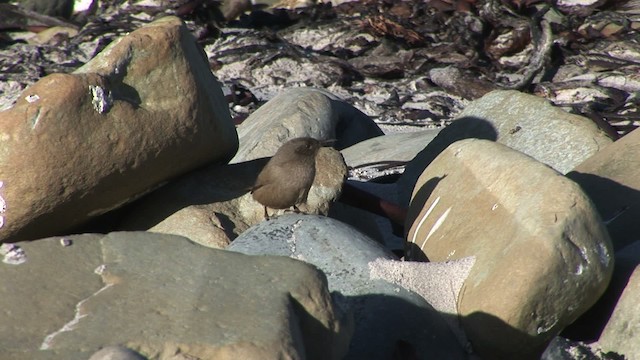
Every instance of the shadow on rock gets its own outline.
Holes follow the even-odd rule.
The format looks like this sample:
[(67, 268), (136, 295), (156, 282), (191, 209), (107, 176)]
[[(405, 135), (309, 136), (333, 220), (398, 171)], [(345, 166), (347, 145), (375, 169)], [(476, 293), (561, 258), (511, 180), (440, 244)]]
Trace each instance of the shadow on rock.
[(443, 151), (450, 145), (460, 140), (471, 138), (485, 139), (495, 141), (498, 135), (496, 130), (492, 124), (488, 121), (480, 118), (472, 117), (464, 117), (454, 121), (440, 132), (411, 162), (407, 164), (405, 171), (399, 182), (401, 194), (400, 202), (404, 205), (408, 205), (412, 191), (419, 177), (430, 163)]
[(619, 300), (640, 260), (636, 259), (627, 259), (617, 255), (612, 278), (605, 292), (595, 304), (575, 321), (564, 329), (560, 336), (576, 341), (593, 342), (598, 340), (611, 317)]
[(484, 359), (506, 359), (539, 360), (547, 345), (546, 341), (543, 345), (536, 337), (514, 328), (502, 320), (492, 315), (481, 312), (475, 312), (461, 318), (462, 325), (473, 347), (475, 353), (479, 354)]
[(640, 232), (640, 222), (637, 220), (640, 215), (640, 191), (623, 185), (613, 180), (592, 174), (573, 171), (565, 175), (577, 183), (590, 198), (595, 205), (610, 235), (615, 252), (636, 241)]
[[(202, 205), (225, 202), (241, 197), (248, 192), (253, 185), (258, 174), (270, 158), (261, 158), (236, 164), (210, 165), (193, 172), (188, 173), (161, 187), (128, 205), (99, 217), (77, 229), (76, 232), (99, 232), (104, 233), (119, 230), (135, 231), (149, 229), (183, 208), (193, 205)], [(230, 232), (234, 227), (228, 216), (222, 216), (218, 215), (226, 232)], [(135, 216), (143, 212), (144, 216)], [(135, 218), (134, 222), (126, 221)]]
[[(379, 294), (364, 295), (343, 297), (340, 301), (344, 301), (353, 312), (355, 327), (348, 354), (344, 359), (414, 359), (411, 357), (399, 357), (403, 352), (413, 355), (420, 354), (415, 359), (467, 359), (466, 355), (462, 345), (458, 343), (452, 331), (446, 324), (452, 321), (458, 321), (456, 316), (437, 312), (417, 305), (398, 297)], [(333, 292), (334, 298), (342, 296)], [(437, 319), (442, 315), (444, 321)]]

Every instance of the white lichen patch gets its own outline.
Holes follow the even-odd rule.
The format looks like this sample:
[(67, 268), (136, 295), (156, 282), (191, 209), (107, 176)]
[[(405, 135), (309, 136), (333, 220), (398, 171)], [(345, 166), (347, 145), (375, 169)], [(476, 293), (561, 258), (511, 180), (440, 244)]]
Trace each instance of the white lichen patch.
[(40, 98), (37, 94), (33, 94), (25, 97), (25, 100), (30, 103), (33, 103), (39, 100)]
[(0, 246), (0, 255), (3, 256), (3, 262), (7, 264), (14, 265), (19, 265), (26, 262), (27, 260), (26, 254), (22, 248), (19, 245), (6, 243), (1, 245)]
[(112, 107), (113, 101), (110, 91), (99, 86), (90, 85), (89, 87), (91, 92), (92, 100), (92, 104), (94, 108), (98, 113), (102, 114), (108, 111)]
[(436, 221), (433, 226), (430, 230), (428, 234), (420, 248), (423, 250), (425, 245), (427, 241), (441, 226), (443, 224), (445, 220), (448, 216), (451, 210), (451, 207), (449, 207)]

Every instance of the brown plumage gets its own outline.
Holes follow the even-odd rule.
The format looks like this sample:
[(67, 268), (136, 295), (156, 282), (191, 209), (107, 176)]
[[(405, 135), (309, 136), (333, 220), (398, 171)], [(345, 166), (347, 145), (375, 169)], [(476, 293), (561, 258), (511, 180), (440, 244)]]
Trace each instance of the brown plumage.
[(265, 218), (269, 219), (267, 207), (275, 209), (286, 209), (292, 207), (299, 212), (297, 205), (306, 202), (308, 193), (315, 177), (315, 156), (322, 145), (318, 140), (308, 137), (293, 139), (283, 144), (260, 172), (251, 191), (253, 198), (264, 206)]

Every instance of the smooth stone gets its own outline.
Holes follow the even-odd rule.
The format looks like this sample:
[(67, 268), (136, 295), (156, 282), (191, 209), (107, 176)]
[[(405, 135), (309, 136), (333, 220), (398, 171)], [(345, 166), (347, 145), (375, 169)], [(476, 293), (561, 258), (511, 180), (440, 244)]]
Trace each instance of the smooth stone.
[(238, 142), (227, 104), (219, 85), (210, 71), (207, 57), (182, 21), (175, 17), (166, 17), (149, 24), (113, 42), (100, 54), (72, 74), (53, 74), (42, 79), (24, 91), (15, 106), (0, 113), (0, 193), (4, 206), (0, 211), (0, 242), (33, 239), (64, 233), (93, 217), (117, 208), (154, 189), (169, 179), (210, 162), (227, 162), (237, 150)]
[(441, 129), (429, 129), (420, 131), (404, 133), (389, 134), (368, 139), (346, 148), (341, 151), (348, 166), (353, 167), (357, 167), (373, 163), (384, 162), (407, 162), (413, 159), (430, 142), (437, 136)]
[(578, 185), (547, 166), (509, 147), (488, 140), (468, 139), (453, 143), (435, 159), (418, 179), (407, 218), (407, 260), (424, 259), (441, 262), (475, 256), (476, 262), (465, 282), (458, 304), (462, 324), (475, 350), (484, 358), (499, 359), (538, 359), (551, 339), (593, 305), (609, 284), (613, 268), (613, 252), (609, 237), (593, 205)]
[(569, 113), (553, 105), (544, 98), (512, 90), (496, 90), (469, 104), (460, 114), (458, 118), (470, 117), (488, 121), (493, 127), (497, 135), (496, 141), (530, 156), (539, 161), (550, 166), (564, 175), (589, 157), (613, 142), (593, 121), (585, 117)]
[(93, 353), (106, 346), (120, 344), (148, 358), (170, 358), (178, 354), (190, 358), (213, 359), (272, 359), (276, 358), (341, 359), (348, 349), (350, 330), (347, 315), (336, 308), (328, 291), (324, 274), (306, 263), (284, 257), (252, 256), (202, 247), (181, 237), (140, 232), (122, 232), (103, 235), (78, 235), (66, 237), (65, 247), (59, 237), (18, 243), (27, 260), (18, 265), (0, 263), (0, 276), (11, 281), (0, 288), (5, 323), (21, 325), (0, 327), (0, 348), (9, 353), (26, 355), (21, 359), (34, 358), (43, 353)]
[(438, 134), (412, 162), (407, 165), (404, 175), (399, 181), (400, 203), (408, 203), (413, 188), (417, 179), (427, 166), (448, 146), (459, 140), (470, 138), (493, 140), (526, 154), (564, 174), (613, 141), (588, 118), (572, 114), (553, 106), (549, 102), (542, 98), (512, 90), (495, 90), (468, 104), (456, 119)]
[(395, 256), (373, 240), (350, 226), (333, 219), (319, 216), (290, 214), (281, 216), (254, 226), (236, 238), (227, 249), (251, 255), (273, 255), (286, 256), (305, 261), (316, 266), (326, 274), (330, 291), (339, 293), (343, 298), (342, 305), (354, 312), (355, 327), (350, 349), (345, 359), (390, 359), (399, 340), (405, 341), (415, 348), (418, 358), (423, 359), (437, 358), (458, 359), (466, 358), (464, 351), (442, 316), (448, 315), (438, 313), (420, 296), (399, 286), (386, 281), (371, 273), (370, 264), (377, 260), (396, 260)]
[(143, 356), (136, 352), (127, 348), (119, 346), (107, 346), (92, 354), (89, 360), (146, 360)]
[(283, 142), (298, 137), (311, 137), (321, 140), (335, 139), (334, 147), (339, 150), (366, 139), (384, 134), (373, 120), (354, 107), (326, 91), (313, 88), (295, 88), (287, 90), (270, 100), (255, 111), (237, 127), (238, 135), (240, 139), (240, 148), (231, 162), (235, 163), (273, 155)]

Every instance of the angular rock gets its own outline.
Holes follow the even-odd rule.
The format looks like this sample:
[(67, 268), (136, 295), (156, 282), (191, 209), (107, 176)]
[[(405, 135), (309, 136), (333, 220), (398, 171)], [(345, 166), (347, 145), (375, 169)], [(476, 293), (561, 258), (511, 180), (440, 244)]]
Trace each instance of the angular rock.
[(598, 342), (603, 351), (613, 351), (625, 356), (628, 359), (633, 359), (640, 358), (640, 343), (638, 340), (638, 334), (640, 334), (640, 303), (637, 301), (640, 296), (640, 265), (638, 265), (631, 275), (610, 319), (605, 328)]
[(606, 288), (613, 268), (612, 248), (607, 232), (591, 202), (576, 184), (544, 165), (503, 145), (486, 140), (468, 139), (453, 143), (435, 159), (418, 179), (407, 218), (408, 259), (426, 258), (439, 262), (475, 256), (476, 262), (465, 283), (458, 303), (462, 324), (476, 351), (483, 357), (495, 359), (538, 358), (550, 340), (594, 303)]
[[(127, 217), (118, 228), (122, 230), (148, 230), (154, 232), (181, 235), (205, 246), (216, 248), (224, 248), (235, 238), (251, 226), (264, 220), (263, 206), (253, 199), (249, 191), (255, 182), (256, 177), (268, 160), (266, 157), (236, 164), (211, 166), (186, 175), (133, 204), (127, 211)], [(327, 214), (330, 206), (339, 196), (348, 171), (341, 155), (337, 150), (330, 148), (321, 148), (316, 158), (316, 176), (308, 196), (307, 203), (299, 206), (301, 211), (314, 214)], [(285, 210), (270, 209), (269, 214), (274, 215), (283, 214)]]
[(598, 152), (577, 166), (567, 176), (579, 184), (594, 203), (604, 221), (611, 236), (615, 249), (620, 249), (635, 241), (640, 240), (640, 206), (640, 173), (634, 162), (640, 155), (640, 131), (636, 130)]
[(277, 255), (290, 257), (308, 262), (316, 266), (326, 274), (330, 291), (339, 293), (344, 297), (340, 304), (354, 312), (355, 328), (347, 359), (391, 359), (398, 341), (404, 341), (414, 348), (419, 359), (463, 359), (466, 355), (445, 321), (422, 297), (399, 286), (383, 280), (379, 272), (374, 275), (370, 266), (377, 260), (392, 260), (396, 257), (371, 239), (349, 226), (333, 219), (311, 215), (290, 215), (281, 216), (253, 227), (241, 234), (227, 249), (253, 255)]
[(612, 142), (590, 119), (571, 114), (553, 106), (543, 98), (514, 91), (496, 90), (470, 103), (454, 121), (437, 135), (415, 159), (408, 165), (400, 182), (401, 201), (408, 202), (416, 180), (431, 161), (447, 147), (456, 141), (468, 138), (476, 138), (493, 140), (526, 154), (564, 174), (589, 157)]
[(284, 358), (341, 359), (348, 347), (349, 331), (340, 320), (345, 316), (334, 308), (324, 275), (314, 267), (296, 260), (269, 256), (252, 257), (236, 253), (204, 248), (181, 237), (133, 232), (102, 235), (82, 235), (67, 237), (66, 247), (56, 238), (18, 243), (26, 256), (26, 262), (18, 265), (0, 263), (0, 277), (13, 280), (0, 288), (5, 324), (16, 324), (0, 328), (0, 346), (3, 350), (3, 359), (41, 358), (42, 354), (64, 354), (65, 359), (88, 359), (88, 355), (104, 347), (119, 344), (150, 358), (170, 358), (176, 355), (205, 359), (263, 359)]
[(237, 129), (241, 145), (236, 155), (231, 162), (235, 163), (273, 155), (283, 142), (293, 138), (309, 136), (320, 140), (336, 139), (334, 146), (338, 149), (342, 149), (366, 139), (384, 134), (373, 120), (352, 106), (326, 91), (312, 88), (294, 88), (283, 92), (266, 103), (248, 117)]
[(73, 74), (54, 74), (46, 77), (24, 91), (16, 105), (0, 114), (0, 181), (3, 185), (0, 195), (6, 204), (0, 241), (33, 239), (64, 232), (94, 216), (115, 208), (151, 190), (170, 178), (212, 161), (228, 161), (237, 149), (237, 138), (222, 91), (211, 72), (204, 53), (181, 21), (174, 17), (166, 17), (150, 24), (112, 43), (100, 54)]

